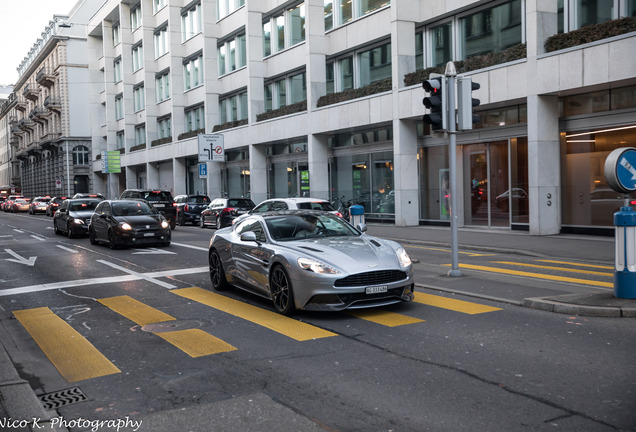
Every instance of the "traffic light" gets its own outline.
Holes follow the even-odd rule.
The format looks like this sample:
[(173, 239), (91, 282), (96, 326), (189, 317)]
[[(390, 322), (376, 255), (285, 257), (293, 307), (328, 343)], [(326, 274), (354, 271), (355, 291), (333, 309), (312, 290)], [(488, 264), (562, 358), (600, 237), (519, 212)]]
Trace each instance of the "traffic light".
[(472, 97), (472, 91), (479, 89), (480, 85), (477, 83), (473, 83), (471, 78), (460, 78), (458, 81), (457, 92), (458, 108), (457, 106), (458, 116), (457, 130), (469, 130), (473, 129), (473, 124), (480, 121), (480, 116), (473, 114), (473, 108), (480, 105), (480, 100)]
[(448, 129), (447, 107), (445, 98), (446, 82), (444, 76), (439, 76), (423, 81), (422, 85), (425, 91), (431, 95), (424, 98), (423, 101), (424, 106), (429, 110), (429, 114), (423, 115), (423, 122), (430, 125), (433, 131), (444, 130)]

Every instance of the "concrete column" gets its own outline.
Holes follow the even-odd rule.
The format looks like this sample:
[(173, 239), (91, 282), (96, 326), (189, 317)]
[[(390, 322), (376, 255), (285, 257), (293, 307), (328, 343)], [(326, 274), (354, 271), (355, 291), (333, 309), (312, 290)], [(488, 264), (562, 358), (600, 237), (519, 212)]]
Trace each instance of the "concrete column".
[(410, 226), (419, 224), (419, 196), (418, 185), (417, 132), (416, 123), (413, 121), (403, 121), (396, 118), (393, 122), (394, 179), (395, 197), (395, 222), (396, 226)]
[(186, 161), (185, 158), (173, 158), (173, 175), (174, 195), (179, 195), (187, 193), (186, 189), (187, 177)]
[(159, 168), (157, 162), (147, 162), (146, 165), (147, 183), (146, 188), (159, 188)]
[(533, 57), (545, 53), (544, 43), (547, 38), (558, 32), (558, 25), (557, 2), (550, 0), (526, 0), (526, 37), (527, 57)]
[(208, 174), (207, 181), (207, 195), (212, 199), (218, 198), (222, 197), (222, 168), (223, 164), (218, 162), (208, 162), (207, 165)]
[(530, 227), (530, 234), (539, 235), (553, 235), (560, 233), (561, 223), (561, 168), (558, 117), (558, 96), (542, 96), (532, 95), (527, 98), (528, 124), (528, 167)]
[(251, 199), (257, 204), (267, 198), (267, 180), (266, 157), (266, 148), (262, 146), (251, 145), (249, 149), (250, 186)]
[(310, 175), (310, 196), (312, 197), (330, 200), (328, 161), (328, 155), (327, 136), (323, 135), (310, 135), (308, 138), (308, 163)]

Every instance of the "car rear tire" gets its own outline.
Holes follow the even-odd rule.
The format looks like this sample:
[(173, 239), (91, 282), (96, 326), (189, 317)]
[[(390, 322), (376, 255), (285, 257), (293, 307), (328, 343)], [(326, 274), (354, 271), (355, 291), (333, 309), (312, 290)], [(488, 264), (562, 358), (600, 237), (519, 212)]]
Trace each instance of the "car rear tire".
[(183, 226), (185, 225), (185, 221), (182, 213), (179, 213), (178, 217), (177, 218), (177, 223), (179, 226)]
[(56, 235), (60, 235), (61, 233), (57, 226), (55, 219), (54, 222), (54, 234)]
[(200, 229), (201, 228), (206, 228), (205, 221), (204, 222), (204, 218), (205, 217), (201, 216), (199, 222)]
[(217, 215), (216, 217), (215, 224), (216, 229), (218, 229), (222, 228), (222, 224), (221, 217)]
[(270, 294), (276, 310), (280, 314), (288, 316), (292, 314), (295, 309), (293, 291), (291, 282), (284, 268), (280, 265), (276, 265), (272, 270), (270, 277)]
[(225, 274), (220, 256), (216, 250), (212, 250), (209, 255), (209, 268), (210, 278), (212, 285), (213, 289), (217, 291), (221, 291), (226, 290), (228, 286)]
[(70, 225), (67, 224), (67, 235), (69, 239), (72, 239), (74, 237), (73, 234), (72, 230), (70, 226)]

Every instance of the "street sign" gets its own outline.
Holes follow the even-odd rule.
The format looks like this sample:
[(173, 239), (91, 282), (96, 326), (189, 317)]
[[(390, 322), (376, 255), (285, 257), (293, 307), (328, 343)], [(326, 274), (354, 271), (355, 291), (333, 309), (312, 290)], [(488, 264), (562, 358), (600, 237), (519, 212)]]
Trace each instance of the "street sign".
[(607, 182), (609, 186), (617, 192), (628, 193), (636, 191), (636, 148), (629, 147), (617, 148), (609, 154), (606, 160), (604, 169)]
[(224, 145), (224, 137), (220, 134), (198, 134), (198, 146), (199, 150), (198, 155), (198, 162), (208, 162), (212, 161), (217, 162), (225, 162)]
[(199, 162), (198, 167), (199, 178), (207, 178), (208, 172), (207, 167), (207, 163), (200, 163)]
[(101, 151), (101, 157), (102, 173), (121, 173), (121, 153), (118, 151)]

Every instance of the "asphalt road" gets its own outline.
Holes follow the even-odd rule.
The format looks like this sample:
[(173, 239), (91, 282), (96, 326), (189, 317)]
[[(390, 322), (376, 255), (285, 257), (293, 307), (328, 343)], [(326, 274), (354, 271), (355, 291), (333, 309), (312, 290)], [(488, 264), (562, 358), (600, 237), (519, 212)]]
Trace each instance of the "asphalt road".
[[(181, 430), (204, 431), (215, 430), (438, 431), (546, 430), (589, 431), (636, 430), (636, 374), (633, 359), (634, 323), (629, 319), (571, 317), (520, 307), (511, 302), (497, 302), (419, 288), (415, 302), (361, 313), (298, 313), (289, 320), (267, 312), (274, 310), (268, 302), (232, 289), (220, 295), (209, 290), (206, 249), (213, 230), (187, 226), (175, 229), (171, 247), (114, 250), (90, 244), (87, 238), (69, 239), (53, 234), (51, 217), (0, 213), (0, 330), (4, 343), (22, 378), (27, 379), (38, 396), (68, 390), (81, 394), (77, 401), (59, 406), (56, 413), (69, 422), (82, 418), (100, 420), (131, 418), (142, 422), (137, 430), (158, 432), (157, 424), (176, 418)], [(428, 282), (444, 275), (451, 260), (448, 249), (410, 246), (408, 250), (417, 260), (417, 279)], [(531, 257), (466, 252), (461, 262), (482, 266), (505, 261), (510, 269), (522, 264), (540, 265)], [(517, 277), (516, 285), (547, 291), (556, 281)], [(501, 285), (501, 278), (511, 276), (492, 274), (492, 281)], [(69, 424), (69, 430), (90, 430)], [(260, 411), (264, 406), (278, 411)]]

